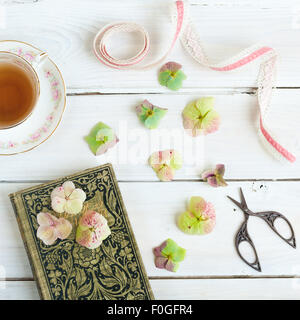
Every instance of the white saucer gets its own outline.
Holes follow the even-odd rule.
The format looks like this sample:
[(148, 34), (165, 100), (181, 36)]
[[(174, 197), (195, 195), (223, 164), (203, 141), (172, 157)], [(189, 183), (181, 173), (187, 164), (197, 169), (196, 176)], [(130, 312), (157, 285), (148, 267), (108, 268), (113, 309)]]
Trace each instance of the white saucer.
[[(40, 82), (40, 98), (31, 116), (23, 123), (15, 127), (4, 130), (0, 130), (0, 155), (11, 155), (29, 151), (38, 146), (48, 139), (54, 132), (60, 123), (66, 104), (66, 90), (64, 81), (60, 71), (53, 61), (48, 57), (37, 71)], [(0, 42), (0, 51), (9, 51), (20, 55), (29, 61), (33, 61), (41, 51), (29, 44), (17, 41), (6, 40)]]

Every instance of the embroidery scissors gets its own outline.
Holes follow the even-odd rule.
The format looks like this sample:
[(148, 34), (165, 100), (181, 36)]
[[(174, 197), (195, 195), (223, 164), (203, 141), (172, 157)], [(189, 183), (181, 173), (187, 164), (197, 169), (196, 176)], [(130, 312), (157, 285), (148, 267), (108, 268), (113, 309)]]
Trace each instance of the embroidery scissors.
[[(250, 216), (258, 217), (265, 221), (274, 232), (282, 239), (292, 247), (296, 249), (296, 241), (294, 231), (291, 224), (286, 217), (279, 213), (274, 211), (257, 212), (257, 213), (252, 212), (248, 207), (243, 193), (242, 188), (240, 188), (240, 192), (241, 202), (239, 202), (229, 196), (226, 196), (234, 203), (243, 211), (244, 215), (244, 221), (241, 226), (236, 235), (235, 240), (235, 246), (239, 256), (245, 263), (257, 271), (261, 272), (261, 266), (258, 257), (256, 249), (252, 240), (248, 232), (247, 227), (248, 220)], [(239, 247), (242, 242), (246, 242), (252, 247), (255, 257), (255, 262), (250, 262), (245, 258), (244, 258), (239, 249)], [(290, 230), (291, 235), (288, 239), (284, 237), (279, 233), (274, 224), (277, 219), (283, 219), (287, 224)]]

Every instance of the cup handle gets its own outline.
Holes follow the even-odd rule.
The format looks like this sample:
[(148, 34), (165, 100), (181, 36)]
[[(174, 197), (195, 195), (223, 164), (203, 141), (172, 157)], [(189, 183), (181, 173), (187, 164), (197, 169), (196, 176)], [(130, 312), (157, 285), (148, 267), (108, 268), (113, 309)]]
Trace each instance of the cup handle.
[(32, 62), (32, 66), (37, 69), (43, 64), (48, 57), (48, 54), (45, 52), (41, 52), (40, 54), (36, 56), (34, 61)]

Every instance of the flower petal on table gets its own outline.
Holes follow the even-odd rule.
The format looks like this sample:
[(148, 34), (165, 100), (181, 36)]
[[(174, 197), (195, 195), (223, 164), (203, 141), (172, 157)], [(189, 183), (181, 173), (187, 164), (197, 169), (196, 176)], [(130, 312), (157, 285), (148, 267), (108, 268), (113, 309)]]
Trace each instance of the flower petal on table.
[(165, 257), (156, 257), (155, 260), (155, 265), (157, 268), (164, 269), (168, 261), (169, 260)]
[(216, 176), (211, 176), (207, 178), (207, 180), (208, 184), (212, 186), (213, 187), (218, 187), (218, 183), (217, 178)]
[(170, 150), (170, 167), (175, 170), (177, 170), (181, 169), (183, 162), (182, 158), (179, 152), (178, 152), (174, 150)]
[(217, 164), (216, 166), (215, 173), (219, 175), (222, 175), (223, 176), (225, 172), (225, 165), (223, 164)]
[(178, 63), (173, 61), (170, 61), (166, 63), (160, 68), (160, 72), (163, 72), (168, 70), (172, 72), (175, 72), (181, 69), (182, 67), (182, 65)]
[(169, 259), (166, 264), (165, 267), (165, 269), (171, 272), (177, 272), (179, 267), (179, 263), (173, 261)]
[(206, 181), (208, 178), (215, 175), (215, 171), (213, 170), (207, 170), (203, 172), (201, 176), (202, 176), (202, 179)]
[(206, 202), (203, 198), (198, 196), (199, 197), (193, 196), (195, 197), (191, 197), (189, 204), (189, 211), (197, 217), (200, 217), (205, 210), (206, 208), (207, 203)]
[(162, 166), (157, 172), (157, 176), (160, 180), (165, 182), (170, 181), (172, 181), (174, 177), (174, 171), (171, 167), (167, 166)]
[(179, 216), (178, 223), (178, 227), (184, 232), (188, 234), (197, 234), (198, 230), (197, 225), (197, 219), (191, 212), (187, 211), (186, 211)]

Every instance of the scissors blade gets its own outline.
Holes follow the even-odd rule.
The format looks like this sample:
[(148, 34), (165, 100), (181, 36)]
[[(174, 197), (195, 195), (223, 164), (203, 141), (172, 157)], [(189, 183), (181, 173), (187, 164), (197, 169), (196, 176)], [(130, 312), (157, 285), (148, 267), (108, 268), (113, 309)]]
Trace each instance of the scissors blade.
[(241, 187), (240, 190), (241, 203), (244, 209), (248, 208), (247, 207), (247, 205), (243, 192)]
[(232, 202), (236, 204), (236, 206), (238, 206), (242, 211), (243, 209), (243, 208), (242, 204), (231, 197), (229, 196), (227, 196)]

